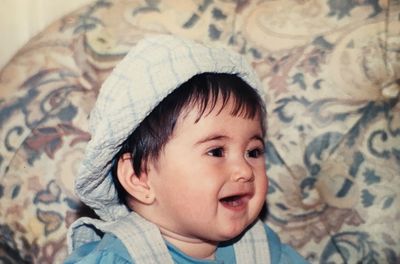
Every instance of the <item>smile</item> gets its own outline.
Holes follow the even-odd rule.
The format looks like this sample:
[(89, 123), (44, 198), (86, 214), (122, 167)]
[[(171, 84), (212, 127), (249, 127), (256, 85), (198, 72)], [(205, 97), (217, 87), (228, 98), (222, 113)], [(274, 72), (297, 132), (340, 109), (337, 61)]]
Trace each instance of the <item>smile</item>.
[(245, 209), (249, 200), (251, 197), (252, 196), (248, 194), (245, 194), (241, 195), (235, 195), (229, 196), (222, 198), (219, 200), (222, 205), (226, 208), (232, 210), (237, 211)]

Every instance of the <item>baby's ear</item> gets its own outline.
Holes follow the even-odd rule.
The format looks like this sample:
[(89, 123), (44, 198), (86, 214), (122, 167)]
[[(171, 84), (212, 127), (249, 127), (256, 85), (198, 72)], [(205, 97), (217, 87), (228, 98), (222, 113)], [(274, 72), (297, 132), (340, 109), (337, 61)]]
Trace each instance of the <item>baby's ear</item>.
[(125, 190), (130, 195), (136, 200), (144, 204), (151, 204), (154, 202), (155, 198), (154, 192), (148, 183), (148, 176), (146, 172), (141, 172), (139, 176), (135, 172), (133, 168), (132, 157), (130, 153), (124, 153), (118, 161), (117, 172), (117, 176), (120, 183)]

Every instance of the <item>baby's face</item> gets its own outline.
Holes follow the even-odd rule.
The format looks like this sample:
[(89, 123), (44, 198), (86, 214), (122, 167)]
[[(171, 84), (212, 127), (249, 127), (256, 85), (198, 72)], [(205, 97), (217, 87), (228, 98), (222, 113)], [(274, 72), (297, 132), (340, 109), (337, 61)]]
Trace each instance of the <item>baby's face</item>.
[(194, 107), (179, 118), (171, 138), (160, 154), (159, 158), (152, 167), (149, 179), (156, 196), (155, 210), (160, 217), (155, 220), (158, 225), (165, 229), (184, 237), (218, 242), (228, 240), (237, 236), (250, 224), (256, 219), (264, 203), (268, 184), (265, 171), (264, 148), (262, 137), (262, 130), (259, 117), (251, 119), (230, 115), (232, 104), (229, 100), (225, 108), (220, 112), (221, 101), (210, 114), (205, 113), (197, 123), (194, 122), (198, 117), (198, 109)]

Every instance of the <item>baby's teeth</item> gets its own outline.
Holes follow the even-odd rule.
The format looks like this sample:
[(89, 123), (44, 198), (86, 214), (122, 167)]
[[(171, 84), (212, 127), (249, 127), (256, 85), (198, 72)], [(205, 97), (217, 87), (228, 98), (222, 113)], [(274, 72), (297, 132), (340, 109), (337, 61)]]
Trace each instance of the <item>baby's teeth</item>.
[(239, 199), (237, 200), (236, 200), (229, 202), (230, 205), (236, 207), (234, 206), (239, 206), (241, 204), (241, 200)]

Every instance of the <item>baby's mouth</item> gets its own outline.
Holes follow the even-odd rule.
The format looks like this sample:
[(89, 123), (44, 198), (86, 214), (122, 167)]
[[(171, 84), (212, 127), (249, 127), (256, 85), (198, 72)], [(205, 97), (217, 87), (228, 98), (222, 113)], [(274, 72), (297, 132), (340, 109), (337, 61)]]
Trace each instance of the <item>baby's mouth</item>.
[(237, 195), (233, 195), (225, 197), (224, 197), (219, 200), (222, 205), (227, 208), (232, 209), (236, 209), (236, 210), (244, 208), (247, 204), (248, 200), (250, 199), (250, 195), (248, 194), (241, 194)]

